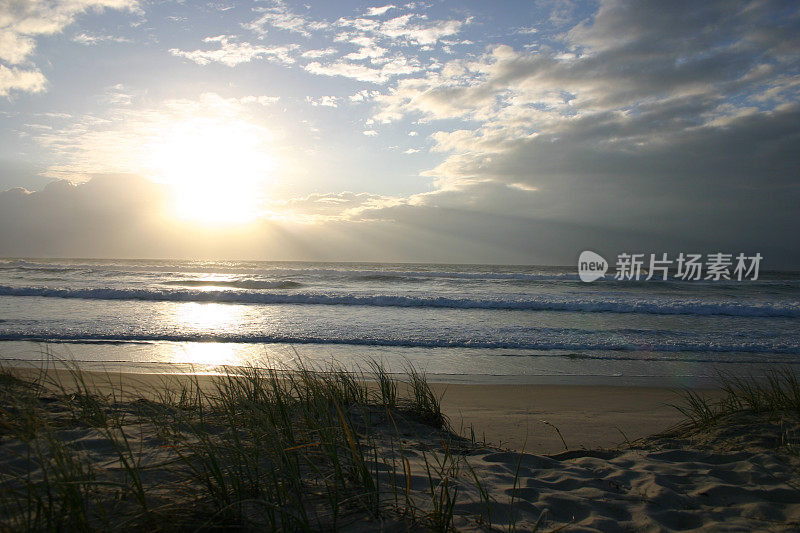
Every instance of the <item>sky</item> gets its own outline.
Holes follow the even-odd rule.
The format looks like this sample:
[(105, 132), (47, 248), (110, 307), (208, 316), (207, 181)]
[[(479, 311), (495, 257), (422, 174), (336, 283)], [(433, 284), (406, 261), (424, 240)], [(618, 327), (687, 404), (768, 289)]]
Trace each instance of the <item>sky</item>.
[(91, 257), (426, 262), (573, 265), (582, 249), (612, 257), (619, 253), (762, 253), (764, 268), (800, 268), (800, 4), (792, 1), (439, 1), (402, 3), (362, 2), (75, 0), (0, 0), (0, 257)]

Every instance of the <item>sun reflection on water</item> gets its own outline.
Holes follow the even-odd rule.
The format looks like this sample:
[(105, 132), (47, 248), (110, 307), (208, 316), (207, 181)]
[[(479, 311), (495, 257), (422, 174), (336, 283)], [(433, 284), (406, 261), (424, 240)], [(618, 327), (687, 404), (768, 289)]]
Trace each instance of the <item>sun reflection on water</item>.
[(197, 342), (193, 343), (184, 343), (179, 345), (175, 345), (172, 354), (172, 362), (182, 364), (198, 365), (211, 367), (234, 366), (245, 364), (247, 360), (247, 351), (240, 345), (233, 343), (207, 342)]
[(246, 317), (244, 311), (240, 306), (216, 303), (196, 303), (192, 302), (179, 305), (174, 308), (173, 322), (183, 326), (188, 331), (206, 333), (210, 335), (235, 332)]
[[(172, 321), (186, 333), (205, 334), (212, 338), (236, 332), (241, 326), (245, 319), (245, 312), (241, 307), (227, 304), (209, 303), (186, 303), (174, 307)], [(245, 364), (250, 360), (248, 346), (237, 343), (208, 341), (177, 344), (173, 347), (171, 359), (174, 363), (210, 366), (224, 366)]]

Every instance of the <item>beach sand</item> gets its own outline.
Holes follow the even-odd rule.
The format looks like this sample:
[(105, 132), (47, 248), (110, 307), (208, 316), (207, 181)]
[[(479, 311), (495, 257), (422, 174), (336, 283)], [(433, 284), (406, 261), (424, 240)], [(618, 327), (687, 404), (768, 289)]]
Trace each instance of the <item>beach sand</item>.
[[(683, 418), (670, 404), (679, 400), (672, 389), (581, 386), (432, 384), (433, 393), (442, 395), (442, 406), (455, 431), (469, 437), (473, 428), (475, 440), (453, 436), (406, 417), (378, 418), (369, 428), (378, 435), (372, 444), (380, 463), (407, 464), (399, 470), (378, 469), (382, 487), (395, 483), (419, 509), (430, 509), (434, 501), (452, 501), (453, 526), (460, 530), (560, 530), (574, 531), (757, 530), (796, 531), (800, 526), (800, 459), (796, 450), (800, 429), (796, 416), (733, 415), (710, 430), (683, 429), (662, 433)], [(156, 427), (138, 424), (133, 409), (128, 416), (131, 441), (155, 486), (153, 503), (173, 502), (178, 495), (169, 485), (175, 475), (172, 449), (164, 445)], [(172, 376), (121, 374), (85, 374), (86, 379), (101, 391), (124, 390), (133, 398), (138, 392), (157, 390), (182, 379)], [(93, 463), (110, 470), (123, 468), (96, 428), (79, 426), (60, 433), (67, 444), (81, 447)], [(340, 529), (356, 531), (384, 530), (401, 531), (434, 523), (395, 513), (379, 519), (366, 516), (338, 525)], [(4, 440), (1, 470), (16, 467), (22, 447), (20, 442)], [(210, 388), (213, 378), (202, 375), (197, 382)], [(68, 373), (59, 376), (68, 382)]]
[[(469, 437), (471, 428), (477, 441), (512, 450), (544, 454), (558, 453), (565, 450), (562, 436), (569, 449), (598, 449), (612, 447), (660, 432), (681, 421), (683, 417), (672, 405), (681, 400), (681, 390), (676, 388), (579, 385), (527, 385), (430, 383), (432, 390), (441, 400), (442, 409), (457, 433)], [(82, 373), (83, 378), (104, 393), (122, 390), (133, 393), (158, 389), (165, 384), (175, 384), (185, 378), (172, 374), (108, 373), (87, 371)], [(50, 369), (50, 373), (66, 384), (72, 380), (70, 371)], [(213, 375), (198, 375), (200, 386), (211, 388)], [(39, 374), (37, 369), (19, 369), (20, 375), (31, 378)]]
[(569, 449), (597, 449), (611, 447), (662, 431), (682, 420), (681, 414), (672, 405), (680, 400), (679, 390), (669, 388), (601, 386), (440, 384), (436, 383), (431, 385), (442, 398), (442, 406), (455, 428), (468, 433), (472, 427), (478, 440), (506, 448), (534, 453), (557, 453), (565, 450), (564, 441)]

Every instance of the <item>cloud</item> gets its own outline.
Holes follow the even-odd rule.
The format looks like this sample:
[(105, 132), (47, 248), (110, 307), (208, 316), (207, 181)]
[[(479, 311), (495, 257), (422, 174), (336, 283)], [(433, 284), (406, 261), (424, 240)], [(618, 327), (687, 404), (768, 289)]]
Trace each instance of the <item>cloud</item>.
[[(355, 51), (349, 52), (340, 57), (326, 61), (312, 61), (303, 68), (312, 74), (347, 77), (360, 81), (383, 84), (394, 78), (425, 71), (420, 59), (407, 49), (414, 48), (420, 52), (430, 52), (441, 38), (459, 33), (464, 26), (472, 22), (471, 18), (460, 20), (429, 20), (427, 15), (408, 13), (383, 21), (366, 18), (353, 18), (341, 17), (332, 24), (323, 24), (320, 29), (330, 30), (334, 27), (340, 29), (333, 38), (334, 42), (354, 44), (358, 47)], [(368, 10), (370, 15), (384, 14), (394, 6), (385, 6)], [(305, 57), (318, 60), (324, 55), (310, 51)], [(298, 23), (299, 27), (306, 27), (304, 23)], [(435, 61), (429, 67), (434, 69)]]
[(361, 90), (356, 93), (350, 96), (349, 97), (350, 101), (355, 102), (365, 102), (373, 99), (381, 93), (379, 91)]
[(7, 96), (13, 91), (18, 91), (34, 93), (43, 92), (46, 90), (46, 77), (38, 70), (32, 70), (18, 69), (14, 67), (9, 68), (0, 64), (0, 96)]
[(369, 44), (361, 47), (358, 51), (350, 53), (344, 56), (345, 59), (358, 61), (359, 60), (363, 60), (380, 58), (387, 54), (387, 49), (373, 44)]
[(34, 68), (18, 69), (13, 67), (27, 62), (36, 49), (36, 37), (59, 33), (78, 16), (87, 11), (100, 11), (104, 9), (113, 9), (138, 11), (138, 0), (27, 0), (0, 2), (0, 59), (11, 67), (0, 64), (0, 96), (6, 96), (12, 91), (31, 92), (35, 93), (44, 91), (46, 87), (46, 79), (40, 71)]
[(257, 96), (253, 95), (248, 95), (238, 99), (238, 102), (242, 104), (257, 103), (263, 106), (267, 106), (272, 105), (280, 101), (280, 97), (276, 96), (271, 96), (261, 95)]
[(0, 193), (0, 222), (4, 230), (0, 234), (0, 247), (15, 255), (37, 254), (41, 256), (56, 255), (68, 256), (85, 253), (98, 254), (102, 256), (136, 253), (138, 238), (152, 238), (156, 228), (151, 227), (161, 215), (167, 201), (166, 193), (162, 188), (141, 178), (122, 175), (105, 175), (96, 177), (84, 185), (76, 186), (66, 181), (53, 181), (41, 191), (32, 193), (19, 188)]
[(338, 53), (337, 49), (331, 47), (323, 49), (316, 49), (308, 50), (302, 53), (300, 57), (309, 58), (318, 58), (323, 57), (329, 55), (333, 55)]
[(385, 102), (387, 115), (418, 112), (431, 119), (459, 117), (484, 119), (500, 111), (523, 124), (549, 124), (548, 119), (584, 113), (618, 111), (631, 112), (642, 104), (669, 100), (696, 103), (702, 101), (709, 112), (727, 100), (745, 98), (744, 106), (764, 95), (772, 95), (772, 105), (794, 101), (798, 95), (798, 88), (791, 80), (797, 80), (800, 43), (797, 12), (778, 25), (772, 15), (781, 8), (768, 2), (732, 12), (726, 1), (704, 3), (704, 9), (690, 17), (687, 12), (658, 2), (630, 4), (604, 2), (591, 23), (581, 23), (566, 34), (566, 50), (544, 50), (534, 53), (521, 53), (506, 45), (495, 46), (477, 62), (457, 60), (447, 63), (440, 73), (433, 73), (424, 79), (406, 80), (398, 88), (397, 94)]
[(201, 227), (176, 221), (170, 214), (171, 200), (167, 189), (136, 175), (94, 175), (90, 181), (76, 186), (64, 181), (53, 182), (42, 191), (30, 193), (18, 188), (0, 194), (0, 247), (9, 256), (160, 257), (311, 260), (431, 261), (504, 260), (517, 262), (531, 250), (530, 242), (539, 238), (524, 219), (507, 214), (500, 216), (469, 210), (440, 207), (448, 202), (445, 198), (427, 199), (414, 206), (402, 199), (366, 193), (316, 194), (272, 202), (273, 218), (234, 228)]
[(35, 48), (35, 43), (34, 39), (17, 33), (8, 28), (3, 28), (0, 32), (0, 58), (10, 64), (16, 64), (21, 63), (32, 53)]
[[(462, 20), (429, 20), (427, 16), (413, 13), (408, 13), (383, 21), (362, 18), (350, 19), (343, 17), (337, 20), (336, 25), (357, 32), (355, 36), (364, 35), (383, 40), (400, 41), (404, 44), (423, 45), (434, 45), (442, 38), (458, 34), (464, 26), (471, 24), (473, 19), (469, 17)], [(341, 38), (346, 39), (352, 36), (346, 33)]]
[(459, 33), (462, 27), (471, 23), (472, 17), (462, 20), (451, 20), (430, 22), (423, 19), (416, 22), (411, 21), (419, 18), (410, 13), (386, 21), (381, 24), (377, 33), (394, 39), (403, 38), (420, 45), (427, 45), (436, 44), (441, 38)]
[[(256, 120), (261, 106), (269, 106), (278, 101), (276, 97), (261, 95), (249, 95), (238, 98), (225, 98), (213, 93), (204, 93), (197, 98), (166, 100), (157, 105), (141, 106), (135, 96), (130, 105), (112, 107), (105, 113), (69, 117), (65, 125), (48, 130), (31, 132), (32, 138), (50, 154), (53, 162), (43, 173), (52, 178), (64, 178), (75, 182), (85, 181), (88, 175), (114, 173), (137, 174), (158, 178), (163, 169), (154, 156), (181, 128), (200, 127), (207, 133), (215, 131), (235, 133), (252, 141), (265, 149), (273, 144), (272, 134)], [(113, 87), (109, 93), (114, 96), (119, 91)]]
[(313, 74), (332, 76), (339, 76), (351, 78), (362, 81), (380, 84), (384, 83), (395, 77), (419, 72), (423, 69), (416, 59), (409, 59), (402, 57), (394, 57), (376, 68), (364, 64), (341, 60), (335, 61), (325, 64), (316, 61), (305, 65), (304, 69)]
[[(691, 16), (691, 23), (679, 24), (688, 14), (656, 2), (652, 5), (604, 3), (592, 21), (580, 24), (566, 34), (572, 55), (558, 51), (523, 53), (505, 45), (496, 46), (475, 62), (451, 61), (440, 72), (401, 80), (394, 90), (377, 98), (384, 105), (375, 118), (385, 122), (416, 114), (428, 121), (456, 118), (479, 121), (480, 127), (435, 133), (436, 150), (453, 154), (431, 174), (450, 179), (493, 179), (522, 182), (555, 180), (553, 173), (576, 175), (578, 161), (587, 162), (586, 174), (598, 167), (585, 161), (591, 156), (618, 176), (646, 170), (657, 158), (665, 165), (682, 160), (688, 169), (684, 154), (697, 153), (686, 141), (720, 150), (719, 138), (737, 138), (754, 123), (775, 123), (777, 130), (792, 135), (783, 128), (800, 93), (798, 82), (800, 51), (787, 48), (786, 40), (800, 44), (800, 17), (790, 17), (773, 31), (775, 6), (760, 6), (730, 14), (726, 2), (706, 3), (700, 16)], [(531, 167), (512, 161), (522, 153), (530, 154)], [(736, 165), (722, 165), (717, 174), (738, 174)], [(510, 168), (525, 168), (524, 175), (515, 176)], [(740, 160), (744, 156), (735, 153), (729, 160)], [(642, 165), (628, 164), (638, 160), (650, 162)], [(754, 147), (762, 141), (752, 137)]]
[(320, 106), (325, 107), (338, 107), (339, 98), (334, 96), (323, 96), (316, 98), (308, 96), (304, 99), (314, 107)]
[(3, 2), (0, 6), (0, 59), (12, 64), (22, 63), (35, 49), (35, 36), (46, 35), (57, 33), (73, 22), (78, 15), (90, 10), (114, 9), (136, 11), (139, 5), (137, 0), (77, 0), (61, 1), (30, 0), (22, 2)]
[(316, 193), (305, 196), (274, 201), (270, 202), (271, 218), (279, 220), (289, 220), (306, 224), (311, 223), (315, 224), (323, 222), (338, 221), (364, 221), (363, 213), (368, 211), (373, 213), (378, 210), (402, 204), (406, 201), (400, 198), (374, 194), (345, 191), (338, 193), (330, 193), (326, 194)]
[(398, 7), (393, 4), (389, 4), (384, 6), (378, 7), (373, 7), (367, 8), (367, 13), (366, 11), (365, 16), (370, 17), (378, 17), (384, 14), (391, 9), (396, 9), (394, 8)]
[[(493, 46), (480, 58), (453, 60), (419, 78), (404, 78), (375, 99), (381, 106), (374, 120), (388, 122), (412, 119), (427, 122), (458, 119), (466, 125), (434, 132), (432, 150), (446, 155), (441, 163), (426, 172), (441, 191), (471, 189), (490, 183), (537, 193), (528, 208), (532, 216), (555, 223), (584, 226), (592, 222), (610, 232), (636, 228), (651, 235), (654, 242), (694, 241), (713, 248), (713, 241), (770, 246), (775, 253), (786, 257), (790, 221), (800, 216), (800, 187), (796, 179), (800, 153), (794, 147), (800, 138), (800, 8), (782, 2), (762, 2), (734, 8), (726, 1), (704, 3), (701, 10), (680, 9), (658, 2), (612, 2), (603, 2), (595, 16), (563, 34), (564, 49), (543, 47), (535, 53), (522, 52), (506, 45)], [(773, 15), (785, 13), (779, 22)]]
[(289, 54), (298, 47), (293, 45), (269, 47), (263, 46), (255, 46), (246, 42), (239, 43), (231, 41), (231, 36), (222, 35), (203, 39), (207, 43), (219, 43), (219, 48), (215, 50), (203, 50), (185, 51), (173, 48), (168, 51), (173, 55), (186, 58), (200, 65), (206, 65), (213, 62), (218, 62), (231, 67), (263, 57), (282, 64), (292, 64), (296, 60)]
[(392, 4), (379, 7), (371, 7), (367, 9), (365, 16), (380, 16), (384, 14), (390, 10), (396, 8), (396, 6)]
[(324, 22), (310, 20), (303, 16), (295, 13), (289, 9), (285, 2), (278, 0), (273, 0), (273, 7), (261, 8), (257, 8), (256, 11), (260, 11), (264, 13), (258, 18), (248, 23), (241, 25), (246, 29), (250, 30), (262, 36), (267, 34), (269, 27), (300, 34), (306, 37), (310, 37), (313, 31), (322, 30), (328, 28), (328, 24)]
[(116, 42), (118, 43), (131, 42), (130, 39), (122, 37), (117, 37), (110, 35), (82, 33), (74, 35), (72, 39), (76, 43), (88, 46), (93, 46), (103, 42)]
[[(619, 228), (604, 219), (567, 221), (540, 216), (537, 209), (548, 201), (540, 193), (490, 182), (468, 184), (459, 189), (442, 190), (403, 198), (352, 192), (310, 195), (271, 202), (270, 218), (231, 228), (201, 227), (172, 219), (170, 195), (164, 187), (131, 175), (98, 175), (78, 187), (60, 180), (33, 194), (17, 188), (0, 194), (0, 248), (9, 256), (157, 257), (343, 261), (393, 261), (573, 264), (579, 249), (595, 249), (608, 258), (621, 251), (760, 251), (771, 268), (800, 263), (800, 255), (793, 240), (783, 240), (794, 228), (790, 223), (782, 231), (773, 219), (760, 219), (759, 213), (743, 211), (740, 217), (725, 220), (732, 225), (726, 230), (714, 225), (697, 227), (697, 220), (675, 219), (687, 232), (663, 231), (644, 217), (637, 219), (645, 224)], [(219, 192), (226, 194), (224, 181)]]

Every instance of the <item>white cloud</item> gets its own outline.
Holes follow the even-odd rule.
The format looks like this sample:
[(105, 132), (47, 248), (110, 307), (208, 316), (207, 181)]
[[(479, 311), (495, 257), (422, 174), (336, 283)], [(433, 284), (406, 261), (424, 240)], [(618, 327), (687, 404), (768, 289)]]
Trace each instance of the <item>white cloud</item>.
[(140, 3), (135, 0), (27, 0), (0, 2), (0, 59), (12, 64), (23, 63), (35, 50), (35, 36), (57, 34), (73, 22), (77, 16), (89, 10), (100, 11), (106, 8), (133, 11), (137, 11)]
[(271, 96), (261, 95), (257, 96), (251, 95), (250, 96), (246, 96), (239, 99), (239, 102), (243, 104), (254, 103), (258, 103), (259, 105), (266, 106), (272, 105), (276, 103), (281, 99), (277, 96)]
[(378, 33), (391, 38), (403, 38), (420, 45), (429, 45), (436, 44), (441, 38), (459, 33), (463, 26), (471, 23), (472, 17), (463, 20), (429, 21), (422, 19), (418, 22), (412, 22), (414, 15), (407, 14), (386, 21), (381, 24)]
[(338, 53), (337, 49), (331, 47), (323, 49), (316, 49), (308, 50), (302, 53), (301, 57), (314, 59)]
[(365, 16), (380, 16), (384, 14), (390, 10), (396, 8), (396, 6), (392, 4), (379, 7), (371, 7), (367, 9)]
[(368, 136), (377, 136), (378, 134), (379, 133), (375, 130), (365, 130), (364, 132), (363, 130), (363, 135)]
[(371, 67), (361, 63), (354, 63), (343, 60), (334, 61), (327, 64), (316, 62), (309, 63), (304, 68), (311, 73), (320, 75), (349, 77), (358, 80), (380, 84), (384, 83), (397, 76), (415, 73), (423, 70), (416, 59), (407, 59), (403, 57), (395, 57), (376, 68)]
[(338, 107), (339, 98), (334, 96), (323, 96), (316, 98), (308, 96), (304, 99), (314, 107), (320, 106), (327, 107)]
[(72, 23), (77, 16), (87, 11), (101, 11), (107, 8), (134, 11), (138, 11), (138, 0), (26, 0), (22, 1), (0, 1), (0, 59), (11, 66), (0, 65), (0, 96), (5, 96), (14, 91), (38, 93), (46, 90), (46, 78), (38, 68), (19, 69), (12, 67), (27, 62), (35, 49), (37, 36), (56, 34)]
[(306, 37), (310, 37), (312, 32), (325, 29), (329, 26), (326, 22), (312, 21), (301, 15), (292, 12), (286, 4), (280, 0), (274, 0), (272, 7), (264, 8), (257, 8), (256, 11), (260, 11), (264, 14), (252, 22), (241, 25), (246, 29), (248, 29), (262, 36), (268, 33), (268, 27), (271, 27), (286, 31), (298, 33)]
[(23, 62), (33, 51), (35, 47), (35, 42), (33, 38), (27, 37), (16, 33), (8, 29), (0, 30), (0, 59), (4, 60), (13, 65)]
[(83, 32), (73, 36), (72, 41), (87, 46), (93, 46), (103, 42), (116, 42), (118, 43), (131, 42), (130, 39), (122, 37), (116, 37), (111, 35), (97, 34), (91, 34)]
[(219, 48), (215, 50), (203, 50), (185, 51), (173, 48), (169, 50), (172, 55), (186, 58), (200, 65), (206, 65), (212, 62), (218, 62), (231, 67), (242, 63), (246, 63), (258, 58), (265, 57), (269, 60), (285, 64), (292, 64), (296, 60), (290, 55), (298, 46), (292, 45), (269, 47), (256, 45), (246, 42), (237, 43), (230, 40), (232, 36), (221, 35), (214, 37), (208, 37), (202, 40), (208, 43), (219, 43)]
[(13, 68), (9, 68), (0, 64), (0, 96), (7, 96), (13, 91), (18, 91), (35, 93), (42, 92), (46, 89), (46, 77), (38, 70), (28, 70)]
[(349, 19), (343, 17), (337, 20), (336, 25), (342, 28), (351, 28), (353, 32), (344, 32), (337, 36), (335, 40), (344, 41), (353, 41), (353, 39), (362, 38), (367, 35), (380, 40), (399, 41), (403, 44), (412, 44), (420, 46), (426, 46), (435, 45), (441, 38), (458, 34), (464, 26), (472, 23), (472, 17), (462, 20), (429, 20), (426, 16), (410, 13), (382, 21), (361, 18)]
[(362, 46), (357, 52), (350, 53), (344, 56), (345, 59), (352, 60), (361, 60), (379, 58), (385, 55), (387, 51), (387, 49), (376, 45)]
[[(354, 94), (349, 96), (350, 101), (355, 102), (365, 102), (373, 99), (381, 93), (378, 91), (362, 90)], [(372, 123), (373, 121), (371, 120), (367, 123)]]
[(420, 152), (420, 150), (418, 149), (410, 148), (402, 152), (405, 154), (412, 154)]
[(345, 192), (324, 194), (316, 193), (305, 196), (271, 201), (269, 206), (271, 211), (271, 217), (280, 220), (288, 220), (305, 224), (336, 221), (360, 221), (365, 211), (372, 211), (402, 205), (407, 201), (402, 198), (366, 193)]
[(101, 99), (102, 102), (115, 106), (124, 106), (131, 105), (134, 98), (134, 95), (122, 84), (117, 84), (107, 89), (105, 94)]

